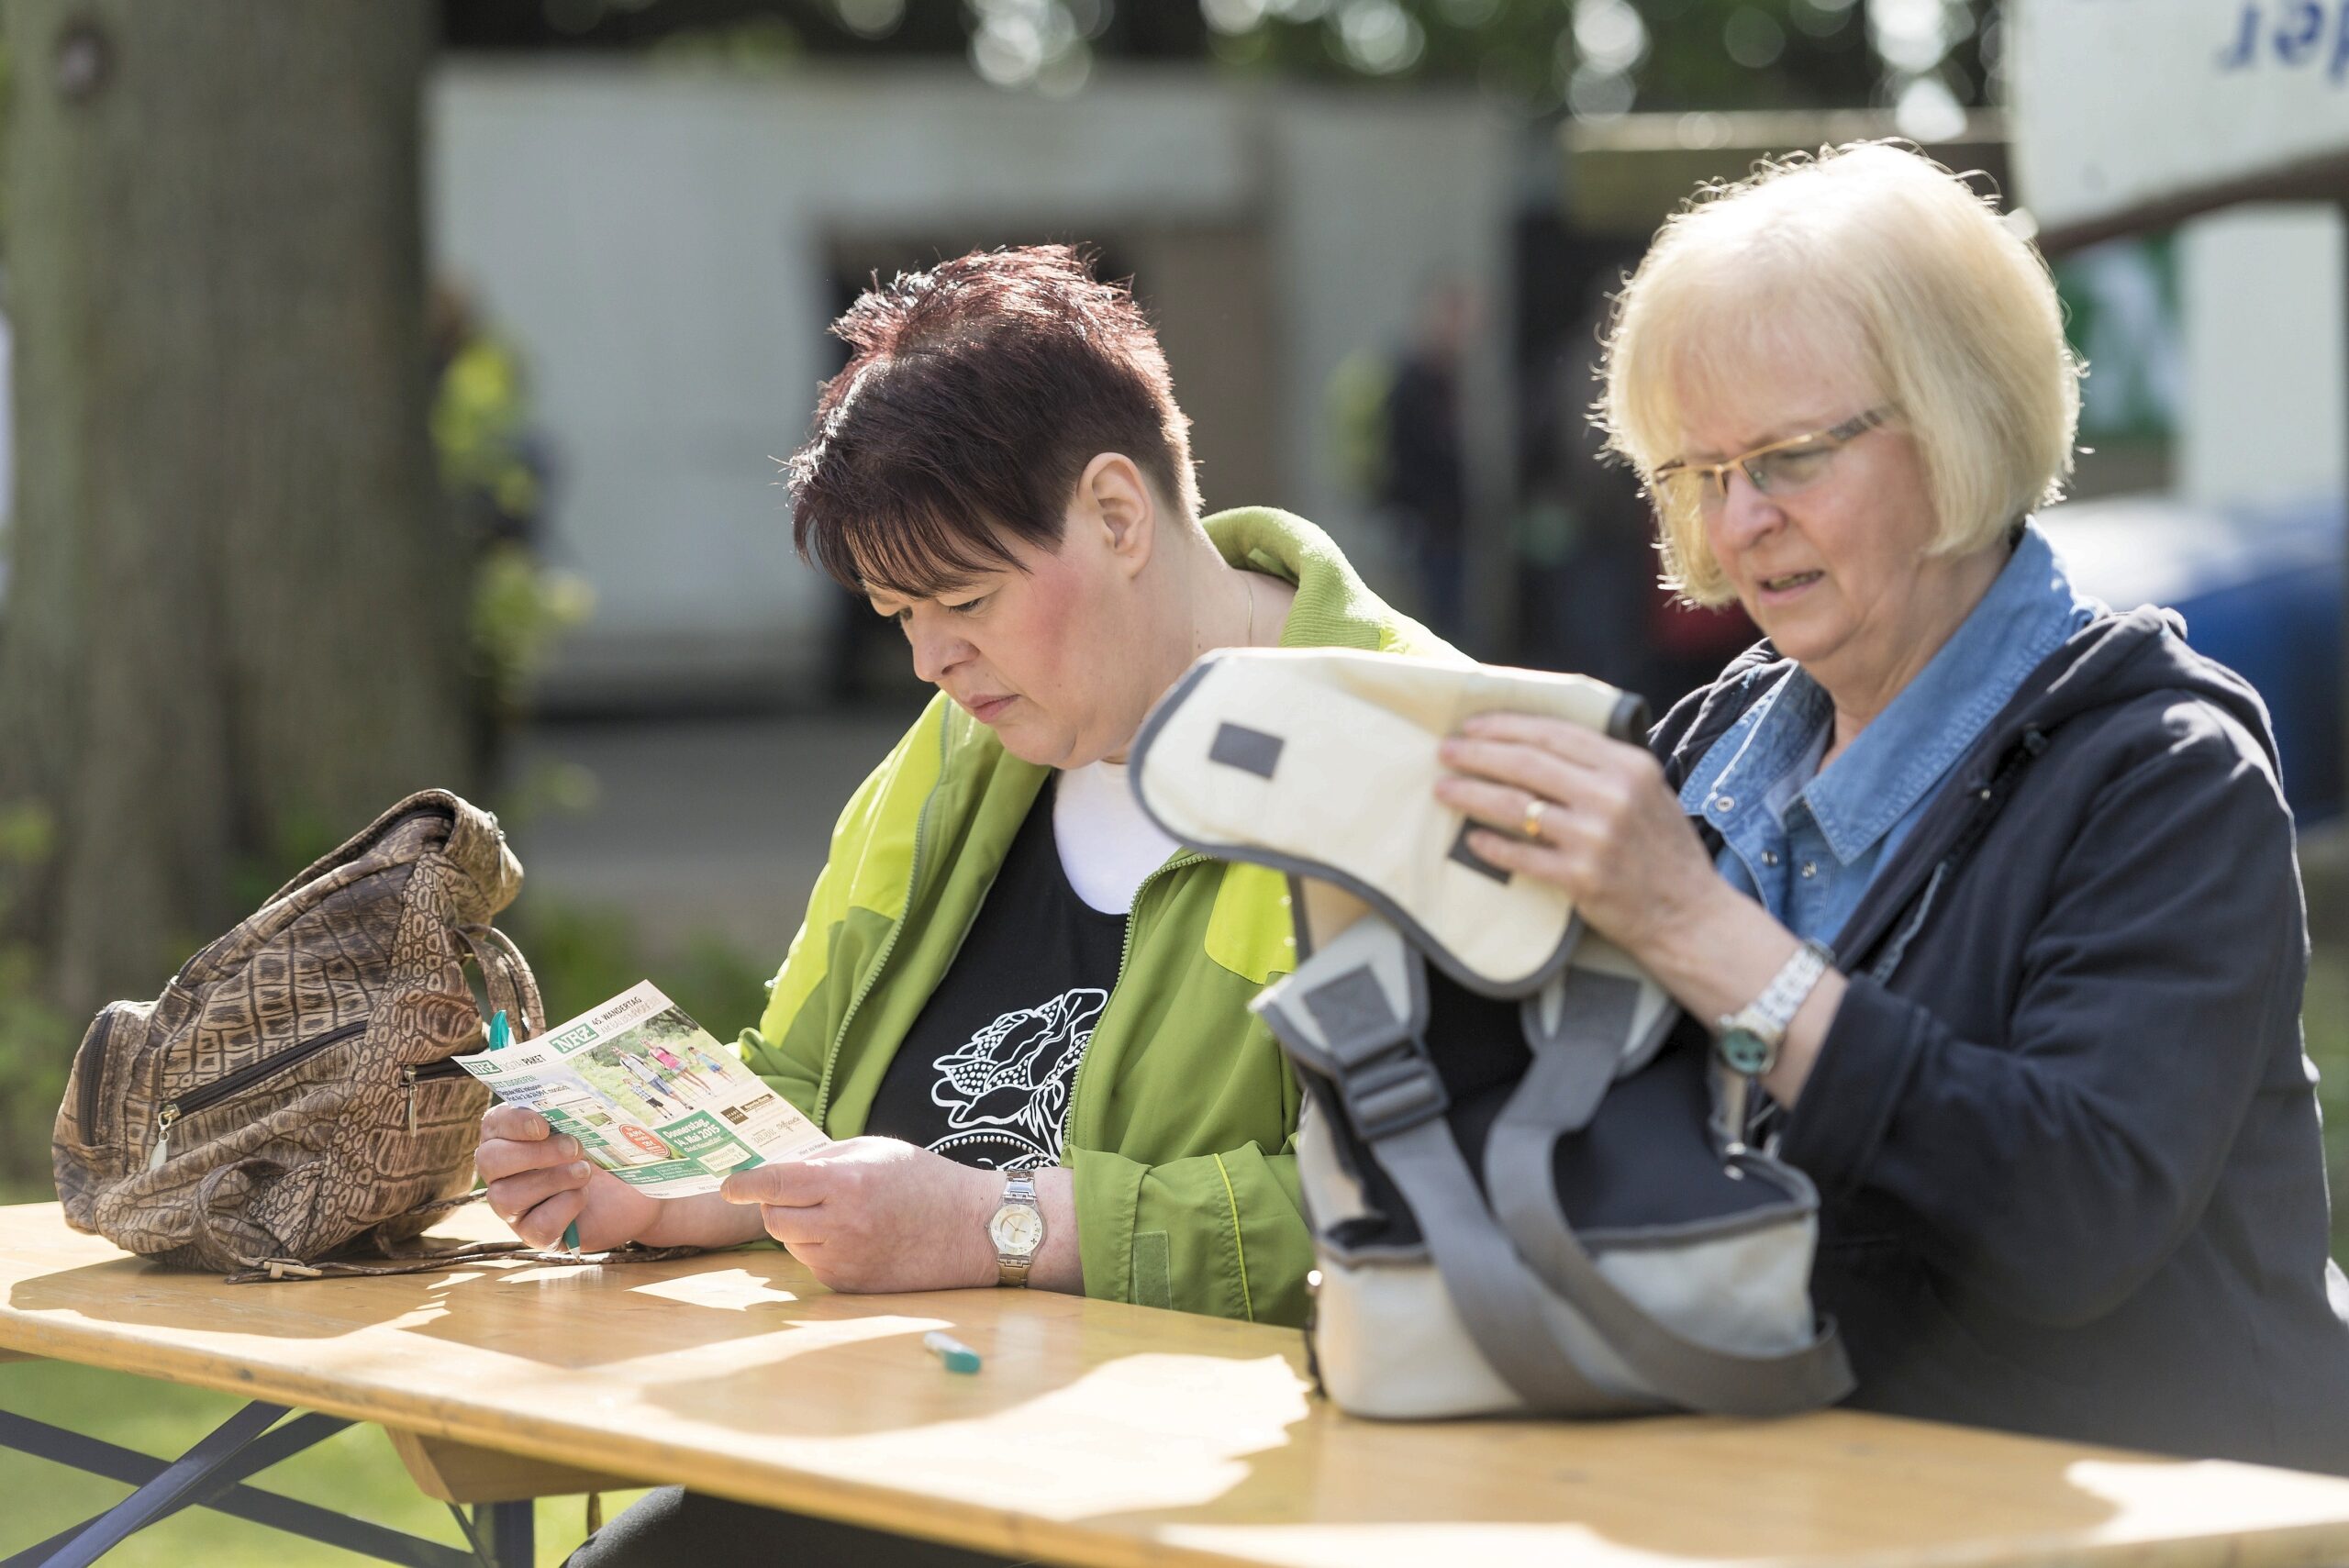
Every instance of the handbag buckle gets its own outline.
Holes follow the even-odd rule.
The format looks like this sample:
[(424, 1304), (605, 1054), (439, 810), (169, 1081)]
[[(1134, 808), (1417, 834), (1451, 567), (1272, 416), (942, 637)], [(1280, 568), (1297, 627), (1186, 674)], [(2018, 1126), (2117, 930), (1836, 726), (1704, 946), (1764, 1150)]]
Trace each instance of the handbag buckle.
[(1347, 1068), (1336, 1084), (1349, 1118), (1362, 1137), (1373, 1142), (1409, 1129), (1442, 1115), (1449, 1107), (1449, 1095), (1431, 1059), (1417, 1038), (1407, 1036), (1385, 1051)]

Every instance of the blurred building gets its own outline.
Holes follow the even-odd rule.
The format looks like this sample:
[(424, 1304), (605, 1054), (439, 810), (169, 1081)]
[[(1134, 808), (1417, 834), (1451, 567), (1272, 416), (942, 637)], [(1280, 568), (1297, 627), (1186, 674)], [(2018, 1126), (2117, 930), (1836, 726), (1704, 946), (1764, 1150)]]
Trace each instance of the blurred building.
[[(499, 62), (459, 57), (441, 66), (430, 92), (429, 195), (436, 270), (470, 286), (529, 358), (540, 422), (562, 477), (544, 550), (594, 586), (598, 611), (556, 654), (540, 695), (554, 708), (814, 698), (833, 628), (832, 591), (794, 559), (774, 463), (802, 441), (818, 384), (841, 361), (825, 326), (865, 278), (981, 245), (1052, 239), (1092, 243), (1135, 287), (1159, 323), (1194, 437), (1208, 506), (1276, 503), (1322, 522), (1376, 581), (1402, 577), (1395, 544), (1333, 436), (1328, 408), (1347, 361), (1401, 341), (1431, 280), (1457, 280), (1510, 316), (1510, 228), (1520, 127), (1490, 101), (1462, 91), (1385, 95), (1230, 83), (1204, 69), (1127, 69), (1067, 99), (1001, 93), (946, 62), (747, 78), (586, 59)], [(1490, 334), (1468, 346), (1460, 382), (1471, 492), (1495, 498), (1508, 491), (1512, 416), (1506, 351)], [(1477, 561), (1490, 581), (1503, 543), (1484, 542)]]

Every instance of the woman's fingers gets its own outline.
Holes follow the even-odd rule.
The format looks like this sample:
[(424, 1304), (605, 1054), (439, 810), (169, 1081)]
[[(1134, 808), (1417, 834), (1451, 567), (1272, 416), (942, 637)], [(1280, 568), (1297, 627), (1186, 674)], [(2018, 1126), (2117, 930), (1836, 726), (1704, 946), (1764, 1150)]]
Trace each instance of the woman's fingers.
[(852, 1173), (841, 1172), (830, 1162), (799, 1160), (767, 1162), (726, 1177), (718, 1192), (726, 1201), (737, 1204), (756, 1203), (772, 1207), (810, 1207), (823, 1204), (845, 1184), (850, 1184)]
[(552, 1129), (541, 1115), (526, 1107), (499, 1101), (484, 1114), (481, 1129), (484, 1140), (530, 1140), (547, 1139)]
[(823, 1206), (808, 1207), (762, 1205), (762, 1218), (764, 1228), (771, 1238), (796, 1251), (803, 1247), (819, 1246), (828, 1237), (831, 1228)]
[(488, 1184), (487, 1199), (494, 1212), (511, 1222), (557, 1193), (581, 1191), (591, 1177), (594, 1169), (584, 1161), (574, 1161), (505, 1177)]
[(1541, 814), (1540, 826), (1543, 839), (1552, 835), (1568, 808), (1552, 796), (1511, 784), (1504, 784), (1470, 776), (1457, 776), (1440, 780), (1436, 788), (1437, 799), (1477, 821), (1513, 833), (1521, 832), (1535, 799), (1549, 802)]
[(579, 1159), (582, 1151), (576, 1139), (564, 1135), (533, 1140), (493, 1139), (480, 1144), (475, 1153), (475, 1168), (484, 1180), (492, 1184), (520, 1173), (561, 1165)]
[(1515, 778), (1514, 773), (1535, 766), (1533, 758), (1551, 758), (1563, 772), (1553, 776), (1567, 779), (1582, 776), (1619, 781), (1629, 785), (1662, 784), (1662, 766), (1643, 746), (1613, 740), (1577, 725), (1520, 714), (1495, 713), (1474, 716), (1464, 722), (1458, 734), (1443, 742), (1441, 756), (1449, 766), (1506, 777), (1538, 788), (1538, 777)]
[(1547, 843), (1536, 843), (1489, 830), (1480, 829), (1470, 832), (1467, 847), (1482, 860), (1509, 872), (1524, 873), (1550, 883), (1575, 895), (1581, 881), (1577, 869), (1581, 862), (1569, 853)]
[(1553, 752), (1524, 743), (1455, 738), (1444, 741), (1439, 755), (1445, 765), (1460, 774), (1494, 781), (1550, 799), (1564, 799), (1588, 786), (1598, 776), (1591, 769), (1570, 762)]
[(551, 1195), (507, 1223), (518, 1239), (540, 1250), (554, 1250), (559, 1244), (567, 1228), (584, 1214), (587, 1202), (583, 1189), (571, 1189)]
[(1474, 715), (1463, 721), (1458, 733), (1471, 740), (1516, 743), (1534, 747), (1571, 761), (1595, 765), (1614, 751), (1637, 751), (1644, 754), (1644, 749), (1612, 740), (1587, 728), (1560, 719), (1521, 713), (1497, 712)]

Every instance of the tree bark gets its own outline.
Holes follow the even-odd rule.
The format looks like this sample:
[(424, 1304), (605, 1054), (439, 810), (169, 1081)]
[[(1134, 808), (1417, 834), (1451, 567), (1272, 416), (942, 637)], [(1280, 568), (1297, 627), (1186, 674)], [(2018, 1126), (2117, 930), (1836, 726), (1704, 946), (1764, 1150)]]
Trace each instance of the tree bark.
[(5, 27), (14, 69), (7, 252), (17, 452), (10, 584), (0, 618), (0, 809), (45, 813), (50, 850), (6, 916), (42, 951), (52, 1001), (77, 1016), (111, 995), (152, 995), (183, 952), (235, 916), (235, 872), (275, 866), (291, 848), (340, 839), (406, 789), (465, 778), (465, 556), (439, 489), (428, 441), (418, 129), (429, 26), (425, 0), (8, 0)]

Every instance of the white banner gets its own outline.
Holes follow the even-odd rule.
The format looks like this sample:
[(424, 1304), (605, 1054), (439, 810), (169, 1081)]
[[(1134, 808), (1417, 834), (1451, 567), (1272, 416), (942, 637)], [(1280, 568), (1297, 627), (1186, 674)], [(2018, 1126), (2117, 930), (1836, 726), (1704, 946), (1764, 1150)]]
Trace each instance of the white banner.
[(2349, 153), (2349, 0), (2016, 0), (2009, 52), (2017, 195), (2045, 230), (2108, 220), (2153, 205), (2178, 201)]

